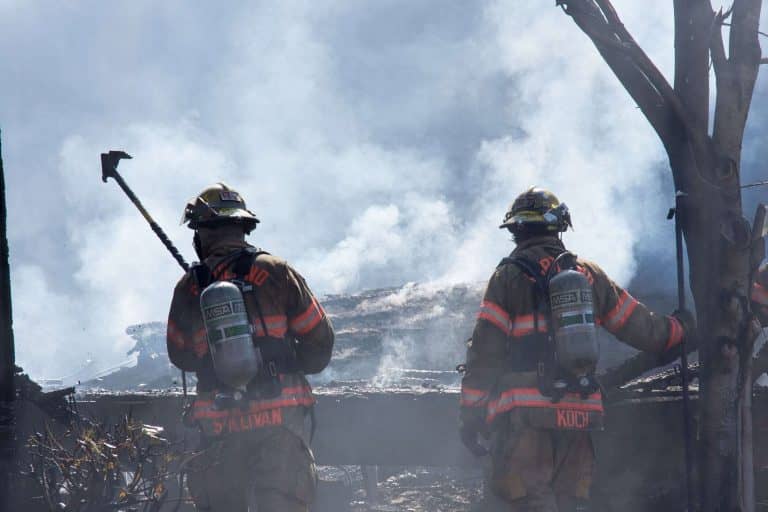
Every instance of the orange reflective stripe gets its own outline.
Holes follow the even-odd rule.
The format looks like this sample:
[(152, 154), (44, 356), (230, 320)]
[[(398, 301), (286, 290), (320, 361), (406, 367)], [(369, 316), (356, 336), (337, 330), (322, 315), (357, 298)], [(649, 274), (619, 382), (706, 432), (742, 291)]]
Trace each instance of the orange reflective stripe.
[(751, 295), (750, 293), (751, 300), (763, 306), (768, 306), (768, 290), (758, 282), (754, 282), (752, 286)]
[(481, 302), (480, 309), (478, 313), (478, 319), (486, 320), (498, 328), (508, 336), (511, 330), (511, 322), (508, 314), (498, 305), (490, 301), (484, 301)]
[(460, 401), (460, 405), (464, 407), (483, 407), (487, 401), (488, 395), (487, 391), (469, 388), (462, 386)]
[(623, 291), (615, 307), (607, 314), (602, 319), (602, 323), (606, 329), (614, 333), (623, 327), (631, 315), (634, 310), (640, 303), (627, 292)]
[(192, 340), (192, 351), (200, 358), (207, 354), (209, 351), (207, 340), (207, 334), (205, 328), (202, 328), (194, 333)]
[(225, 409), (217, 409), (213, 400), (199, 399), (195, 400), (193, 407), (193, 418), (198, 419), (219, 419), (257, 413), (272, 409), (280, 408), (304, 406), (308, 407), (314, 404), (315, 400), (311, 393), (311, 388), (307, 386), (297, 386), (293, 387), (284, 388), (280, 396), (276, 398), (267, 400), (250, 400), (247, 410), (237, 406)]
[[(516, 316), (512, 322), (511, 327), (511, 333), (512, 337), (521, 337), (533, 333), (536, 325), (536, 319), (534, 314), (527, 315)], [(538, 321), (538, 332), (542, 332), (546, 333), (548, 329), (546, 319), (539, 316)]]
[(670, 334), (665, 345), (665, 351), (668, 350), (681, 343), (684, 335), (684, 331), (678, 319), (673, 316), (668, 317), (669, 321), (669, 330)]
[[(284, 315), (271, 315), (269, 316), (264, 316), (264, 322), (267, 328), (267, 332), (266, 335), (277, 338), (284, 338), (287, 331), (287, 317)], [(265, 336), (264, 329), (262, 325), (261, 318), (256, 317), (253, 323), (254, 332), (255, 336)]]
[(169, 320), (167, 324), (167, 339), (170, 344), (178, 349), (183, 349), (186, 344), (182, 333), (173, 321)]
[(197, 403), (193, 415), (194, 419), (213, 419), (229, 417), (233, 416), (236, 417), (246, 414), (251, 414), (273, 409), (280, 408), (303, 406), (310, 406), (314, 404), (314, 399), (310, 397), (295, 397), (290, 399), (280, 400), (272, 400), (261, 402), (253, 402), (246, 412), (238, 408), (226, 409), (215, 409), (211, 407), (202, 407), (198, 408)]
[(323, 310), (314, 297), (312, 297), (312, 302), (306, 310), (298, 316), (290, 321), (290, 327), (292, 331), (299, 335), (303, 335), (308, 333), (321, 322), (324, 314)]
[(487, 422), (491, 422), (500, 414), (518, 407), (544, 408), (558, 410), (569, 410), (604, 413), (601, 392), (597, 392), (584, 399), (577, 393), (566, 393), (558, 402), (553, 403), (550, 398), (543, 395), (535, 388), (513, 388), (501, 393), (499, 398), (490, 402), (488, 406)]

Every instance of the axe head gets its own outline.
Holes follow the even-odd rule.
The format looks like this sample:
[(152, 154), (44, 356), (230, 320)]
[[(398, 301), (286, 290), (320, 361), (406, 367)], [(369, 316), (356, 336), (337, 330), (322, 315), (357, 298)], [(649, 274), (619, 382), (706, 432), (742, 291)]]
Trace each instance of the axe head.
[(132, 157), (123, 151), (110, 150), (108, 153), (101, 153), (102, 177), (103, 182), (107, 182), (108, 177), (114, 178), (117, 173), (117, 167), (121, 159), (131, 159)]

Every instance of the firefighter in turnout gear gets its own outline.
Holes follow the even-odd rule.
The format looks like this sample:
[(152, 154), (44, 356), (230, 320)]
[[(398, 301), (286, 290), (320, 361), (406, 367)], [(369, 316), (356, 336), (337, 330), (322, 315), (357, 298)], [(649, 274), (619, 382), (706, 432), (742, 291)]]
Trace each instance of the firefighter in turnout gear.
[(203, 446), (189, 459), (188, 486), (198, 511), (247, 512), (250, 501), (255, 501), (259, 512), (306, 512), (314, 494), (316, 475), (306, 427), (315, 401), (305, 375), (323, 371), (330, 359), (334, 338), (333, 327), (304, 280), (289, 264), (244, 242), (259, 221), (237, 192), (220, 182), (208, 188), (187, 204), (182, 221), (195, 231), (194, 245), (201, 263), (194, 265), (176, 286), (169, 314), (167, 340), (169, 358), (178, 368), (197, 374), (197, 396), (185, 416), (185, 422), (199, 426)]
[(603, 405), (600, 389), (593, 377), (597, 361), (596, 324), (635, 348), (660, 354), (676, 347), (692, 326), (692, 314), (684, 312), (666, 316), (654, 314), (606, 276), (596, 264), (577, 258), (566, 250), (559, 235), (572, 225), (568, 209), (551, 192), (533, 187), (517, 197), (509, 209), (500, 228), (511, 231), (517, 247), (495, 270), (487, 286), (468, 351), (461, 395), (461, 439), (474, 455), (483, 455), (488, 451), (478, 438), (490, 439), (491, 470), (488, 483), (494, 494), (509, 504), (508, 510), (532, 512), (587, 510), (595, 456), (589, 431), (602, 429)]

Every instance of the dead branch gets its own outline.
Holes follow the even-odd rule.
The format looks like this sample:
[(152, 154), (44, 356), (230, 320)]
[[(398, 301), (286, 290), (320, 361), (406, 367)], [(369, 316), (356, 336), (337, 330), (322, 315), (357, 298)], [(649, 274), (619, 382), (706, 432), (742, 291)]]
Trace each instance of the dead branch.
[(709, 58), (714, 14), (708, 2), (685, 0), (673, 0), (675, 29), (674, 50), (675, 54), (674, 89), (676, 95), (685, 107), (685, 111), (691, 122), (690, 131), (697, 134), (707, 134), (709, 113)]
[(733, 5), (731, 23), (726, 25), (731, 27), (729, 40), (728, 65), (718, 73), (716, 68), (717, 92), (713, 138), (719, 150), (733, 161), (740, 162), (741, 144), (759, 67), (763, 61), (759, 41), (759, 22), (762, 5), (761, 0), (736, 0)]
[(638, 105), (664, 143), (669, 145), (672, 136), (678, 134), (681, 127), (688, 132), (692, 132), (692, 127), (687, 113), (679, 98), (664, 76), (627, 31), (609, 0), (559, 0), (558, 3), (564, 10), (593, 42), (614, 73)]
[(710, 41), (710, 50), (713, 64), (716, 74), (724, 73), (727, 65), (727, 57), (720, 27), (725, 25), (725, 21), (732, 11), (733, 5), (725, 14), (722, 9), (714, 16), (712, 25), (710, 29), (711, 34)]
[(65, 434), (56, 436), (48, 425), (44, 434), (38, 433), (30, 437), (28, 444), (32, 458), (33, 475), (40, 485), (44, 500), (50, 510), (86, 512), (92, 510), (103, 510), (148, 511), (158, 510), (167, 497), (166, 482), (180, 472), (170, 468), (179, 458), (169, 443), (159, 436), (162, 429), (133, 422), (127, 415), (117, 424), (110, 427), (102, 424), (73, 425)]

